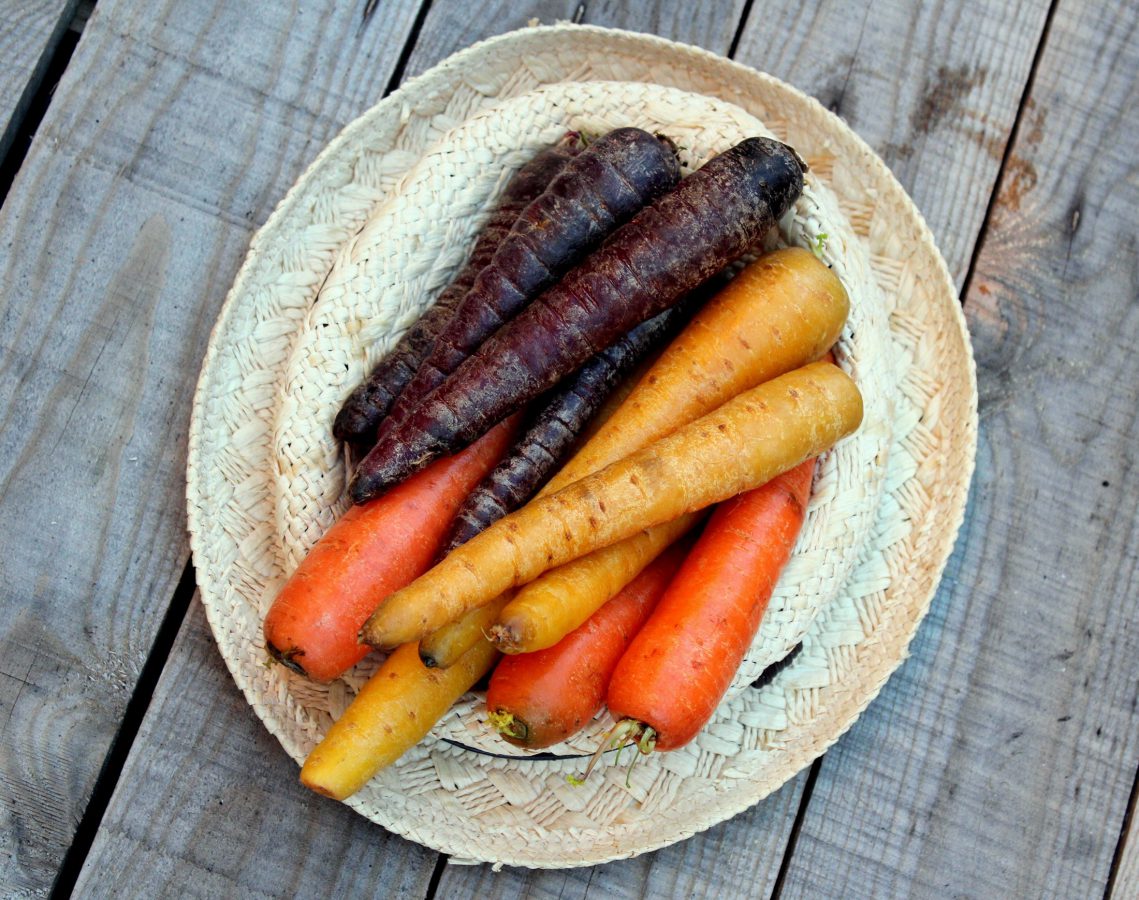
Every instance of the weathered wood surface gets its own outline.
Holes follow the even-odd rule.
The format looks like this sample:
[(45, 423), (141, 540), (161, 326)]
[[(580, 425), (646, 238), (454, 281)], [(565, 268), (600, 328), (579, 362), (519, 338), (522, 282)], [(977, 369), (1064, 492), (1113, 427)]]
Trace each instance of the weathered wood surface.
[(0, 112), (0, 160), (12, 145), (32, 97), (39, 87), (46, 72), (51, 55), (65, 31), (79, 0), (0, 0)]
[(424, 71), (445, 57), (478, 41), (523, 27), (534, 21), (547, 26), (563, 20), (650, 33), (669, 39), (701, 46), (721, 54), (728, 53), (746, 3), (742, 0), (725, 0), (719, 3), (683, 3), (670, 0), (659, 2), (612, 0), (526, 0), (522, 2), (507, 0), (476, 0), (470, 3), (434, 3), (429, 10), (409, 61), (406, 73), (409, 77)]
[(438, 854), (385, 832), (345, 806), (321, 798), (300, 786), (295, 765), (251, 712), (218, 653), (199, 601), (195, 599), (174, 647), (145, 720), (74, 892), (77, 897), (424, 897)]
[(385, 3), (384, 14), (358, 35), (359, 10), (331, 0), (303, 4), (167, 3), (103, 0), (92, 18), (0, 214), (0, 522), (0, 561), (0, 703), (4, 724), (0, 748), (0, 893), (40, 892), (53, 882), (187, 558), (184, 504), (185, 445), (191, 395), (208, 334), (251, 235), (303, 168), (346, 121), (378, 98), (392, 73), (419, 4)]
[[(38, 540), (3, 537), (17, 576), (0, 593), (1, 700), (9, 720), (1, 753), (7, 840), (0, 885), (37, 889), (49, 883), (184, 561), (181, 488), (188, 398), (207, 331), (239, 263), (247, 235), (339, 124), (376, 100), (399, 54), (418, 4), (382, 4), (361, 35), (352, 3), (259, 9), (220, 1), (212, 12), (178, 2), (156, 11), (132, 0), (103, 0), (0, 221), (0, 249), (17, 236), (4, 284), (5, 320), (0, 405), (33, 436), (0, 426), (0, 510), (30, 522)], [(1085, 345), (1097, 316), (1059, 343), (1040, 339), (1063, 309), (1098, 293), (1104, 269), (1104, 179), (1087, 164), (1098, 142), (1134, 145), (1135, 119), (1105, 119), (1079, 152), (1061, 146), (1103, 111), (1097, 92), (1117, 99), (1138, 67), (1125, 35), (1109, 43), (1105, 31), (1089, 42), (1114, 48), (1115, 73), (1050, 117), (1054, 131), (1011, 159), (969, 302), (986, 387), (985, 444), (965, 536), (907, 664), (823, 764), (781, 895), (943, 894), (1008, 895), (1031, 864), (1071, 889), (1105, 880), (1122, 819), (1135, 759), (1135, 698), (1120, 692), (1127, 673), (1134, 688), (1135, 630), (1127, 634), (1126, 585), (1135, 561), (1134, 496), (1071, 478), (1074, 467), (1124, 463), (1135, 420), (1128, 401), (1075, 406), (1076, 389), (1104, 397), (1106, 379), (1054, 361), (1091, 360), (1135, 384), (1122, 352)], [(226, 674), (196, 603), (180, 634), (81, 875), (79, 894), (157, 896), (428, 894), (435, 856), (295, 787), (295, 767), (251, 715)], [(961, 1), (912, 10), (908, 4), (753, 5), (736, 58), (790, 80), (838, 110), (886, 158), (919, 201), (960, 284), (976, 241), (1044, 21), (1044, 5)], [(532, 873), (448, 867), (437, 887), (442, 896), (766, 896), (774, 885), (803, 789), (802, 775), (763, 805), (690, 841), (645, 857), (588, 870)], [(744, 5), (595, 3), (432, 3), (407, 66), (409, 76), (479, 38), (525, 24), (571, 18), (653, 32), (727, 52)], [(75, 515), (36, 506), (45, 469), (31, 451), (60, 443), (70, 409), (88, 427), (83, 444), (57, 451), (74, 470), (104, 472)], [(1100, 185), (1084, 207), (1073, 272), (1055, 269), (1063, 216), (1047, 204), (1011, 218), (1007, 206), (1033, 183)], [(1065, 64), (1074, 83), (1112, 63), (1073, 52), (1071, 36), (1054, 51), (1051, 93)], [(1135, 232), (1118, 201), (1113, 214), (1134, 294)], [(1135, 327), (1122, 300), (1102, 313), (1120, 349)], [(1084, 664), (1091, 688), (1047, 671), (1038, 690), (1024, 672)], [(80, 319), (56, 348), (63, 291), (71, 286)], [(1085, 543), (1059, 528), (1090, 513), (1103, 517)], [(1081, 577), (1042, 594), (1040, 579), (1058, 577), (1055, 557)], [(1060, 644), (1064, 660), (1029, 654), (1042, 635)], [(1086, 851), (1091, 880), (1079, 881), (1062, 863)], [(66, 622), (66, 610), (82, 613), (54, 644), (42, 621)], [(63, 545), (73, 558), (62, 573), (40, 577)], [(1028, 724), (1006, 744), (988, 722)], [(228, 141), (206, 140), (220, 104)], [(1135, 856), (1124, 853), (1114, 896), (1121, 897)], [(1003, 790), (1017, 803), (995, 812), (981, 802)], [(1020, 654), (1010, 662), (993, 653), (1011, 640)], [(1117, 619), (1089, 591), (1114, 595)], [(120, 684), (92, 684), (110, 671), (117, 661)], [(1029, 633), (1037, 595), (1050, 601)], [(1074, 618), (1096, 635), (1075, 641)], [(27, 232), (46, 220), (55, 223), (47, 237)], [(961, 881), (980, 861), (984, 882)], [(1030, 115), (1019, 130), (1022, 144), (1034, 133)], [(255, 58), (235, 59), (233, 46), (250, 47)], [(1027, 889), (1052, 884), (1036, 871)], [(1111, 644), (1102, 625), (1125, 629)], [(103, 345), (122, 355), (99, 363)], [(1058, 390), (1068, 403), (1044, 406)]]
[[(982, 405), (982, 445), (969, 515), (948, 575), (908, 662), (842, 742), (824, 760), (788, 872), (783, 897), (1002, 896), (1102, 897), (1139, 758), (1139, 622), (1135, 619), (1139, 491), (1131, 472), (1138, 432), (1136, 412), (1139, 270), (1135, 214), (1139, 193), (1134, 152), (1139, 11), (1133, 4), (1096, 6), (1062, 0), (1055, 15), (986, 233), (965, 304), (975, 343)], [(1115, 897), (1137, 896), (1117, 884)]]

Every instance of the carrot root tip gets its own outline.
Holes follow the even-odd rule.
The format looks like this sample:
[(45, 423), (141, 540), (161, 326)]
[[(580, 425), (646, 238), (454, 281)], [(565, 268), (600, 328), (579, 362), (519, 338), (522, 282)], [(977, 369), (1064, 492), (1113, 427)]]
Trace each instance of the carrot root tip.
[(267, 642), (266, 645), (267, 652), (271, 661), (282, 665), (294, 672), (301, 675), (307, 676), (307, 673), (297, 660), (297, 657), (303, 657), (304, 653), (303, 649), (295, 647), (282, 651), (271, 642)]
[(518, 648), (521, 637), (517, 629), (511, 626), (500, 623), (492, 626), (489, 630), (484, 632), (485, 636), (503, 653), (514, 654), (518, 653)]
[(510, 711), (498, 709), (488, 712), (487, 720), (500, 735), (511, 741), (525, 742), (528, 734), (528, 728), (525, 722), (516, 718)]
[[(594, 753), (585, 771), (580, 777), (580, 781), (584, 782), (589, 776), (604, 752), (608, 749), (622, 748), (628, 743), (636, 743), (640, 750), (640, 743), (647, 732), (653, 735), (652, 741), (655, 746), (655, 732), (643, 723), (633, 719), (622, 719), (615, 724), (605, 736)], [(651, 752), (642, 749), (643, 753)]]

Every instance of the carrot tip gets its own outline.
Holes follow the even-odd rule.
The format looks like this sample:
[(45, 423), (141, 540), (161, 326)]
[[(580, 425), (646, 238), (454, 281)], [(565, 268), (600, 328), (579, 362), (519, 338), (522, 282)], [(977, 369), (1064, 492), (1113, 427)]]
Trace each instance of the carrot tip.
[(512, 743), (524, 743), (528, 735), (528, 728), (525, 722), (517, 718), (513, 714), (506, 710), (499, 709), (488, 712), (487, 720), (503, 738)]
[(643, 754), (651, 751), (651, 746), (648, 751), (640, 747), (646, 735), (652, 734), (652, 745), (655, 746), (655, 732), (643, 723), (633, 719), (622, 719), (615, 724), (605, 736), (594, 753), (585, 771), (580, 777), (582, 784), (587, 779), (606, 749), (620, 748), (631, 742), (636, 744)]
[(517, 628), (501, 623), (492, 626), (484, 633), (487, 639), (493, 643), (500, 652), (511, 654), (517, 654), (519, 650), (520, 635)]
[(308, 674), (296, 659), (298, 657), (304, 656), (304, 650), (295, 647), (282, 651), (270, 642), (266, 642), (266, 647), (270, 660), (285, 666), (285, 667), (298, 674), (306, 676)]

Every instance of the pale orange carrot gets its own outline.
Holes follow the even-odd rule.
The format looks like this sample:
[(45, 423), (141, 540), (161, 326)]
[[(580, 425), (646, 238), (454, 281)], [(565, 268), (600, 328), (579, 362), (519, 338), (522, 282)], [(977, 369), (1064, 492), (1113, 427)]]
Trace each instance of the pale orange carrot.
[[(642, 377), (619, 408), (606, 418), (588, 442), (545, 488), (543, 495), (556, 491), (700, 417), (742, 391), (819, 358), (839, 336), (848, 312), (848, 298), (838, 278), (810, 252), (798, 247), (772, 251), (744, 269), (706, 305)], [(552, 645), (587, 618), (633, 577), (682, 531), (658, 525), (626, 545), (621, 543), (547, 573), (525, 588), (505, 608), (492, 634), (503, 652), (528, 652)]]

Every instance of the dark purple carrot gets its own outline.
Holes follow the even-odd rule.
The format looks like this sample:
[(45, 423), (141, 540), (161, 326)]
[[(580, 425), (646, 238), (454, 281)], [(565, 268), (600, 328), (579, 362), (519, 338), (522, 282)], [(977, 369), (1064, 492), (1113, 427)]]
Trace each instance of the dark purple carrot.
[(497, 466), (468, 496), (461, 507), (439, 555), (445, 555), (524, 503), (544, 484), (548, 477), (562, 462), (578, 436), (616, 386), (656, 347), (680, 326), (692, 310), (693, 304), (682, 303), (644, 322), (584, 364), (564, 387), (555, 388), (523, 433)]
[(676, 185), (681, 175), (673, 144), (639, 129), (621, 127), (592, 142), (553, 179), (544, 193), (525, 209), (473, 285), (435, 341), (433, 347), (380, 426), (377, 440), (399, 426), (422, 400), (503, 325), (641, 209)]
[(404, 424), (382, 437), (358, 468), (349, 491), (357, 504), (379, 494), (436, 457), (464, 447), (508, 414), (548, 389), (621, 334), (665, 308), (756, 244), (801, 194), (805, 166), (792, 149), (768, 138), (749, 138), (715, 158), (615, 233), (603, 246), (500, 331), (423, 402)]
[(468, 262), (425, 312), (344, 402), (333, 423), (333, 434), (339, 440), (348, 442), (365, 451), (371, 447), (379, 424), (419, 366), (428, 355), (435, 340), (475, 281), (477, 275), (490, 261), (499, 245), (523, 210), (545, 190), (553, 179), (580, 150), (582, 145), (579, 133), (569, 132), (556, 144), (540, 152), (517, 172), (506, 185), (496, 207), (491, 213), (472, 250)]

